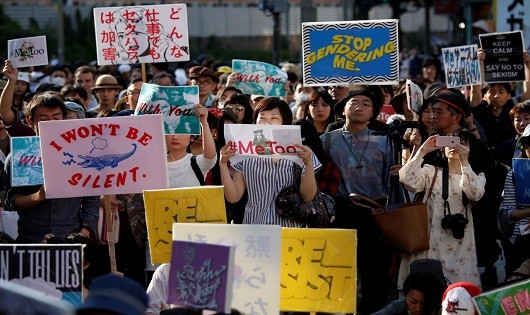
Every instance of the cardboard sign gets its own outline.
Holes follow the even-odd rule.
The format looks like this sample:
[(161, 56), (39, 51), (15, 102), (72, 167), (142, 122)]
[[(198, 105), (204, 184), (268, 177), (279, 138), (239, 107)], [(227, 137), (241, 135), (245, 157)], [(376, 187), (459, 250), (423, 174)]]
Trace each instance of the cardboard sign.
[(494, 10), (495, 24), (495, 30), (498, 32), (506, 32), (519, 30), (523, 31), (524, 41), (526, 44), (526, 51), (530, 51), (530, 29), (530, 1), (512, 1), (508, 4), (506, 1), (497, 1), (493, 2), (497, 4)]
[(233, 86), (240, 89), (244, 94), (250, 94), (269, 96), (285, 96), (285, 85), (287, 81), (287, 73), (276, 66), (266, 63), (257, 61), (233, 59), (232, 63), (232, 72), (237, 73), (236, 80), (233, 85)]
[(166, 150), (162, 127), (162, 115), (147, 115), (143, 116), (113, 117), (55, 121), (39, 121), (39, 131), (43, 163), (44, 183), (47, 198), (60, 198), (119, 194), (140, 193), (146, 189), (162, 189), (168, 187), (166, 160)]
[(420, 87), (414, 83), (409, 79), (407, 79), (405, 85), (406, 83), (406, 93), (407, 105), (409, 109), (415, 113), (419, 114), (421, 107), (423, 103), (423, 93)]
[(19, 245), (21, 244), (0, 244), (0, 279), (12, 282), (38, 291), (49, 300), (63, 300), (75, 306), (82, 304), (82, 291), (83, 275), (82, 271), (83, 261), (83, 255), (82, 244), (71, 245), (69, 244), (59, 244), (55, 245), (45, 244)]
[(479, 35), (480, 44), (485, 53), (484, 68), (484, 81), (487, 83), (498, 82), (525, 81), (525, 70), (523, 54), (524, 48), (522, 34), (521, 30), (512, 32), (483, 34)]
[(456, 47), (442, 48), (443, 64), (444, 64), (445, 76), (447, 88), (453, 88), (462, 86), (473, 85), (482, 83), (482, 79), (478, 57), (478, 45), (468, 45), (466, 46), (460, 46)]
[(499, 314), (504, 315), (521, 314), (530, 314), (530, 280), (520, 282), (483, 293), (474, 297), (473, 300), (480, 314), (486, 315), (487, 314)]
[(37, 36), (35, 37), (30, 37), (8, 40), (7, 47), (8, 45), (8, 55), (14, 67), (19, 68), (43, 65), (48, 65), (48, 56), (47, 51), (46, 36)]
[(399, 77), (398, 20), (376, 20), (372, 21), (317, 22), (302, 23), (303, 65), (303, 77), (304, 85), (314, 86), (325, 85), (333, 85), (346, 83), (369, 84), (397, 84)]
[(191, 307), (198, 309), (215, 311), (226, 314), (231, 313), (232, 289), (234, 278), (234, 266), (235, 246), (232, 246), (173, 240), (172, 255), (169, 274), (168, 293), (167, 303)]
[(11, 145), (11, 153), (12, 157), (10, 175), (11, 173), (11, 186), (15, 187), (19, 186), (42, 185), (44, 181), (43, 176), (42, 163), (40, 145), (40, 138), (37, 136), (33, 136), (29, 137), (10, 137)]
[(303, 165), (302, 160), (297, 156), (294, 144), (302, 142), (300, 130), (300, 126), (284, 125), (268, 125), (246, 124), (225, 124), (224, 129), (226, 142), (232, 141), (232, 146), (236, 151), (235, 156), (230, 158), (230, 163), (235, 164), (249, 157), (270, 158), (282, 158), (291, 160), (301, 166)]
[(163, 86), (143, 83), (134, 115), (163, 114), (164, 130), (165, 134), (200, 134), (200, 123), (199, 118), (195, 116), (194, 106), (199, 103), (199, 91), (198, 86)]
[(528, 180), (530, 177), (530, 159), (524, 158), (513, 158), (513, 171), (515, 183), (515, 189), (517, 204), (519, 206), (530, 206), (530, 181)]
[(163, 5), (115, 7), (94, 8), (95, 33), (97, 50), (97, 65), (147, 63), (170, 62), (190, 61), (189, 51), (188, 28), (186, 4), (168, 4)]
[(222, 224), (211, 224), (175, 223), (173, 227), (173, 239), (190, 241), (211, 243), (236, 246), (232, 307), (244, 314), (279, 314), (280, 278), (281, 226), (268, 225)]
[(280, 309), (284, 311), (292, 311), (338, 313), (356, 313), (356, 285), (357, 279), (356, 268), (357, 237), (356, 230), (336, 229), (315, 229), (293, 228), (282, 228), (281, 280)]
[(173, 223), (179, 222), (180, 223), (190, 222), (199, 223), (227, 223), (223, 186), (199, 186), (201, 187), (180, 188), (160, 190), (146, 190), (143, 192), (148, 236), (151, 260), (152, 264), (169, 263), (171, 258), (172, 235), (171, 232)]

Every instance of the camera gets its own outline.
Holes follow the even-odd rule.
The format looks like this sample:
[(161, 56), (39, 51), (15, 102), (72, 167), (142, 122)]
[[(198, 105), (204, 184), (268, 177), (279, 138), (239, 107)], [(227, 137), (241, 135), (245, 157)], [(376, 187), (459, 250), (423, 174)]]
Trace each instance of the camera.
[(394, 119), (391, 124), (391, 128), (403, 129), (414, 128), (418, 128), (418, 122), (416, 121), (409, 121), (398, 119)]
[(457, 214), (446, 214), (442, 220), (441, 223), (442, 228), (447, 229), (451, 229), (452, 231), (453, 237), (456, 239), (462, 239), (464, 236), (464, 232), (465, 228), (468, 223), (468, 219), (463, 215), (459, 213)]

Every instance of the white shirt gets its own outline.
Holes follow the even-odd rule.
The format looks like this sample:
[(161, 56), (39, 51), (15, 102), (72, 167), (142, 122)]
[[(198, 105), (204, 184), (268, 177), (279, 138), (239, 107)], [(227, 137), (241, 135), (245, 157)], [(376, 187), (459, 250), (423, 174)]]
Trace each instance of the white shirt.
[[(191, 166), (191, 160), (192, 154), (188, 153), (186, 156), (179, 160), (171, 162), (168, 162), (167, 166), (169, 182), (169, 188), (191, 187), (200, 186), (200, 183)], [(214, 167), (217, 160), (217, 156), (212, 159), (207, 159), (201, 154), (196, 156), (196, 160), (199, 167), (203, 174), (204, 178), (206, 178), (207, 172)]]

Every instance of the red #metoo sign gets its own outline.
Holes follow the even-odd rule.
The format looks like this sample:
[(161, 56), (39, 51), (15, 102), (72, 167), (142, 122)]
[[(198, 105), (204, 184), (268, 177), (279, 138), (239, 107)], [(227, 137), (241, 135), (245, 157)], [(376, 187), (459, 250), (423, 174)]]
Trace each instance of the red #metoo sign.
[(50, 198), (59, 198), (115, 194), (141, 193), (144, 189), (163, 189), (168, 187), (166, 165), (165, 146), (161, 114), (141, 116), (116, 117), (89, 119), (39, 122), (39, 126), (41, 150), (46, 196)]

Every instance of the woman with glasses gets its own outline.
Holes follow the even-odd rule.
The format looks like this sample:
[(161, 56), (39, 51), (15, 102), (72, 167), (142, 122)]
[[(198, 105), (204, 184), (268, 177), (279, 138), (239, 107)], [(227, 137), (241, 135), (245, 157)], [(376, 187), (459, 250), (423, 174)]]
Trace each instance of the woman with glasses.
[(304, 118), (310, 121), (316, 126), (317, 132), (319, 136), (323, 134), (326, 130), (327, 126), (331, 123), (335, 121), (335, 117), (332, 110), (335, 104), (330, 94), (324, 91), (319, 91), (319, 90), (311, 93), (307, 101), (305, 108), (304, 114)]
[(254, 112), (252, 108), (250, 103), (250, 99), (247, 95), (241, 94), (232, 94), (225, 100), (224, 110), (228, 110), (234, 112), (237, 116), (237, 124), (253, 124), (253, 116)]

